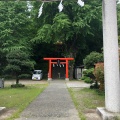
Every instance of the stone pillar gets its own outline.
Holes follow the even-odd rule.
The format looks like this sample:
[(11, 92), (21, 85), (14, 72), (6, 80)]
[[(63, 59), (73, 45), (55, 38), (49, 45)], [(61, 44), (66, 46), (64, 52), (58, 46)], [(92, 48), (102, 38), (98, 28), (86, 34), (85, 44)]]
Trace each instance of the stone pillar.
[(103, 0), (103, 34), (104, 58), (104, 63), (105, 81), (105, 109), (111, 112), (120, 112), (120, 87), (119, 70), (119, 63), (118, 46), (118, 39), (117, 26), (117, 22), (116, 5), (116, 0)]

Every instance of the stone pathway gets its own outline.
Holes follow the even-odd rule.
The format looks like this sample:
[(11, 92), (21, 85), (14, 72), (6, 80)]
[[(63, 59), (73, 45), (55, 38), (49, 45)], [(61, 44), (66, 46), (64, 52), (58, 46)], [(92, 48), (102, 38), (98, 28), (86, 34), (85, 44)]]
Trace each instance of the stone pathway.
[(55, 81), (51, 81), (50, 84), (45, 91), (38, 96), (21, 114), (20, 118), (16, 119), (17, 120), (80, 120), (78, 113), (76, 109), (68, 92), (67, 87), (65, 83), (65, 81), (61, 81), (57, 80)]

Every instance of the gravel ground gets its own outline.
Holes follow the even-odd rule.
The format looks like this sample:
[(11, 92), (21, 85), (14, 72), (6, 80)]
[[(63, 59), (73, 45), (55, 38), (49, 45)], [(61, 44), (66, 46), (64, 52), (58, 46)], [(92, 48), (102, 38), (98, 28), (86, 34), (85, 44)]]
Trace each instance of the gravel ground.
[[(47, 80), (19, 80), (19, 83), (27, 85), (28, 84), (43, 84), (48, 83)], [(5, 79), (4, 84), (7, 85), (15, 84), (17, 82), (14, 80), (6, 80)]]
[(83, 88), (87, 88), (85, 87), (89, 88), (90, 86), (90, 84), (88, 84), (82, 81), (69, 81), (67, 82), (66, 83), (67, 87), (71, 88), (69, 87), (76, 88), (81, 88), (79, 89)]
[(45, 91), (41, 94), (22, 112), (20, 118), (16, 119), (17, 120), (49, 120), (80, 120), (78, 113), (74, 105), (68, 92), (67, 87), (65, 83), (65, 81), (61, 80), (62, 81), (58, 80), (54, 81), (51, 81), (50, 84)]

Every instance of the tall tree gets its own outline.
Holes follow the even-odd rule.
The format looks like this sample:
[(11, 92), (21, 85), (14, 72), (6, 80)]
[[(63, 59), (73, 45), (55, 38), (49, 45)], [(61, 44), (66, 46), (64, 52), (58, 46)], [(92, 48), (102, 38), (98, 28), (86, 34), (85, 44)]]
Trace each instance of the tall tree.
[[(60, 13), (58, 13), (57, 7), (59, 3), (57, 2), (45, 3), (45, 4), (43, 8), (43, 13), (41, 17), (39, 19), (37, 18), (39, 25), (38, 30), (36, 35), (32, 41), (38, 43), (44, 42), (49, 43), (55, 43), (58, 41), (63, 43), (64, 49), (63, 53), (64, 57), (72, 57), (76, 58), (79, 53), (82, 52), (81, 55), (84, 55), (84, 50), (86, 50), (89, 52), (88, 53), (93, 50), (100, 50), (102, 46), (102, 33), (101, 10), (101, 2), (100, 0), (98, 1), (95, 0), (91, 1), (87, 1), (85, 2), (85, 6), (81, 8), (82, 7), (78, 6), (75, 0), (72, 0), (68, 1), (63, 1), (64, 8), (62, 12)], [(74, 63), (72, 63), (71, 66), (71, 74), (72, 72)]]
[(0, 49), (1, 55), (0, 53), (0, 58), (3, 63), (1, 62), (1, 63), (3, 67), (6, 66), (2, 64), (4, 63), (5, 64), (7, 65), (6, 56), (7, 54), (7, 56), (13, 52), (17, 51), (18, 50), (24, 50), (25, 53), (23, 54), (29, 54), (30, 57), (31, 53), (31, 47), (30, 40), (32, 37), (34, 33), (33, 31), (32, 33), (32, 19), (30, 19), (30, 12), (28, 11), (27, 2), (25, 1), (11, 1), (7, 2), (5, 1), (1, 1), (0, 4), (0, 23), (0, 40), (1, 44), (0, 45)]
[(4, 70), (5, 72), (12, 75), (16, 77), (16, 84), (19, 84), (19, 79), (22, 77), (26, 77), (30, 74), (32, 73), (30, 71), (34, 69), (34, 63), (35, 65), (34, 61), (31, 61), (30, 58), (29, 54), (26, 54), (28, 53), (24, 51), (24, 48), (23, 50), (17, 49), (13, 50), (15, 51), (11, 51), (7, 54), (6, 58), (7, 56), (7, 61), (8, 63)]

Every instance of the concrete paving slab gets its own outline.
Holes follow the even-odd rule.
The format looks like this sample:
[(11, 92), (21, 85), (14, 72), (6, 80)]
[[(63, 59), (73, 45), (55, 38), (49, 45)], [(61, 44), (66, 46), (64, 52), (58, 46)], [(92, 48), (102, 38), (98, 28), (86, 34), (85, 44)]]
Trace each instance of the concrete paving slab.
[(90, 86), (90, 84), (88, 84), (83, 81), (69, 81), (67, 82), (66, 83), (67, 87), (70, 88), (70, 87), (77, 88), (87, 88), (85, 87), (89, 88)]

